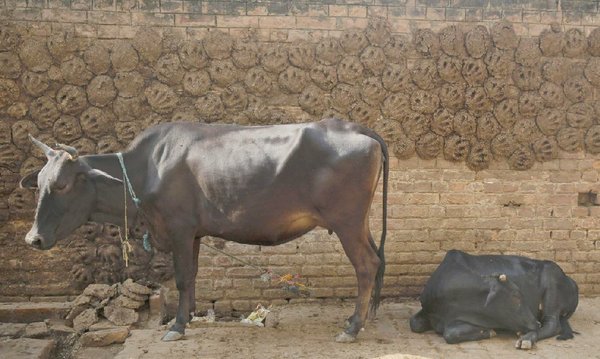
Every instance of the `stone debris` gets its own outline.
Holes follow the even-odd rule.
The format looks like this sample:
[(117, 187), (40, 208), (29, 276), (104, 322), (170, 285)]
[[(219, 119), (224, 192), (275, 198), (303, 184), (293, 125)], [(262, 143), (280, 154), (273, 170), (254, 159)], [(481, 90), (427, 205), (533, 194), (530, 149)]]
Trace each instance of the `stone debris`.
[(92, 297), (88, 296), (89, 295), (81, 294), (83, 295), (79, 295), (73, 302), (73, 306), (77, 307), (78, 306), (82, 306), (86, 305), (91, 304)]
[(139, 320), (139, 314), (133, 309), (126, 308), (111, 304), (105, 307), (104, 308), (104, 316), (109, 320), (116, 325), (121, 326), (125, 326), (133, 324)]
[(117, 327), (115, 328), (105, 329), (97, 331), (89, 332), (83, 334), (80, 339), (81, 346), (88, 347), (93, 346), (98, 347), (105, 346), (117, 343), (123, 343), (129, 334), (129, 329), (126, 327)]
[(29, 323), (25, 328), (24, 332), (22, 336), (28, 338), (42, 338), (48, 336), (50, 332), (49, 331), (47, 326), (45, 322), (36, 322), (32, 323)]
[(82, 332), (88, 329), (92, 325), (98, 321), (98, 317), (97, 310), (93, 308), (85, 310), (80, 314), (73, 320), (73, 328), (78, 332)]
[(112, 303), (118, 306), (131, 309), (138, 309), (144, 305), (146, 303), (143, 301), (138, 301), (128, 297), (124, 295), (121, 295), (115, 299)]
[(115, 328), (115, 325), (107, 319), (100, 319), (98, 322), (92, 325), (88, 328), (88, 331), (97, 331)]
[(0, 358), (7, 359), (47, 359), (51, 358), (51, 354), (56, 344), (54, 340), (20, 338), (18, 339), (12, 339), (4, 341), (0, 341)]
[(138, 301), (145, 301), (148, 299), (148, 295), (141, 295), (131, 291), (127, 286), (121, 286), (119, 290), (121, 294), (131, 299)]
[[(155, 295), (153, 289), (129, 279), (122, 283), (112, 285), (100, 284), (90, 284), (73, 302), (73, 307), (65, 319), (67, 323), (71, 323), (75, 331), (82, 333), (89, 331), (98, 331), (110, 329), (116, 326), (129, 326), (136, 323), (140, 320), (140, 316), (137, 311), (144, 307), (151, 294)], [(156, 325), (162, 324), (163, 315), (157, 315)], [(164, 313), (163, 306), (159, 306), (159, 312)], [(105, 341), (98, 341), (102, 343)]]
[(19, 337), (23, 333), (25, 328), (28, 325), (24, 323), (0, 323), (0, 337), (6, 337), (15, 338)]
[(44, 321), (47, 326), (51, 335), (70, 335), (75, 333), (76, 331), (71, 327), (66, 324), (68, 324), (66, 320), (54, 319), (49, 319)]
[(101, 300), (105, 299), (109, 297), (113, 297), (117, 291), (117, 286), (112, 286), (105, 284), (91, 284), (84, 290), (83, 295), (95, 297)]

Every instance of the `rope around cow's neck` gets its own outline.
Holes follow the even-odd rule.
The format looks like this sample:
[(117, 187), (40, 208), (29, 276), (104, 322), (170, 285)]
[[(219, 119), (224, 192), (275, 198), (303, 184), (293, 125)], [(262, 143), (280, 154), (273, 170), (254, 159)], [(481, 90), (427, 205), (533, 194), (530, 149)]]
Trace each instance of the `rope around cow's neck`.
[[(127, 211), (127, 190), (129, 192), (134, 204), (139, 211), (140, 207), (141, 201), (136, 195), (130, 180), (129, 179), (123, 157), (121, 152), (117, 152), (116, 155), (119, 161), (122, 170), (123, 176), (124, 205), (124, 217), (125, 239), (121, 238), (120, 228), (119, 231), (122, 247), (122, 252), (126, 267), (128, 267), (128, 254), (133, 249), (129, 242), (129, 238), (128, 234), (129, 230)], [(151, 251), (151, 248), (149, 240), (149, 234), (147, 230), (143, 236), (143, 246), (146, 251)]]

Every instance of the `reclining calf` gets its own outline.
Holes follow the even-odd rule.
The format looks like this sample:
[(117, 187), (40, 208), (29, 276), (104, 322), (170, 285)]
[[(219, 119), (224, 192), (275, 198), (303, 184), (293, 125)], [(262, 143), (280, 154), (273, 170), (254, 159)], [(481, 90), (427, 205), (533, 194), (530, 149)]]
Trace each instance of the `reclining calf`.
[(568, 321), (578, 305), (578, 286), (555, 262), (530, 259), (525, 257), (504, 255), (472, 255), (456, 250), (451, 250), (446, 255), (443, 261), (430, 277), (420, 297), (422, 309), (409, 320), (412, 332), (420, 333), (433, 329), (436, 333), (442, 334), (448, 344), (486, 339), (495, 335), (495, 330), (503, 330), (517, 333), (519, 337), (516, 343), (516, 348), (529, 349), (539, 340), (558, 335), (557, 339), (564, 340), (573, 338), (573, 332)]

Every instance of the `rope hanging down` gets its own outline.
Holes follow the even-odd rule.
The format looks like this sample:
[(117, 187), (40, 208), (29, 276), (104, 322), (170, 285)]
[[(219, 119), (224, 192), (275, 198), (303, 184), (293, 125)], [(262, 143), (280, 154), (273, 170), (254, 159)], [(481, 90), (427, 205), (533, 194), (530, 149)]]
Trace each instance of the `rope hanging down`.
[(281, 283), (283, 289), (297, 295), (304, 296), (310, 296), (310, 289), (302, 280), (301, 276), (298, 274), (293, 275), (291, 274), (279, 275), (270, 269), (264, 268), (251, 263), (208, 244), (204, 243), (200, 243), (210, 249), (243, 264), (244, 265), (259, 270), (261, 273), (260, 277), (263, 282), (268, 282), (275, 279), (280, 285)]
[[(116, 155), (119, 161), (122, 170), (123, 176), (124, 198), (124, 219), (125, 235), (125, 239), (122, 243), (123, 257), (125, 259), (126, 267), (128, 266), (128, 252), (130, 252), (132, 248), (129, 242), (128, 232), (129, 232), (128, 222), (127, 215), (127, 192), (128, 190), (135, 206), (139, 210), (141, 204), (141, 200), (137, 197), (135, 193), (132, 185), (127, 173), (126, 167), (124, 163), (123, 157), (121, 152), (117, 152)], [(149, 234), (147, 230), (143, 236), (143, 247), (147, 252), (151, 251), (151, 246), (149, 240)]]

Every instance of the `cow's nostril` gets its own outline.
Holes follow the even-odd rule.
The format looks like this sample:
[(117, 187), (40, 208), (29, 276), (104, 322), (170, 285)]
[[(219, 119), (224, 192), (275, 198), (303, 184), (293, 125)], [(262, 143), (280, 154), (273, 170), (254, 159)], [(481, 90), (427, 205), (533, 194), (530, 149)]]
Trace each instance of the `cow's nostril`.
[(33, 236), (29, 241), (28, 239), (29, 244), (37, 249), (41, 249), (42, 247), (43, 241), (41, 236), (40, 235), (37, 235)]
[(33, 246), (38, 249), (41, 248), (42, 244), (42, 241), (40, 237), (35, 237), (37, 238), (34, 238), (31, 244)]

